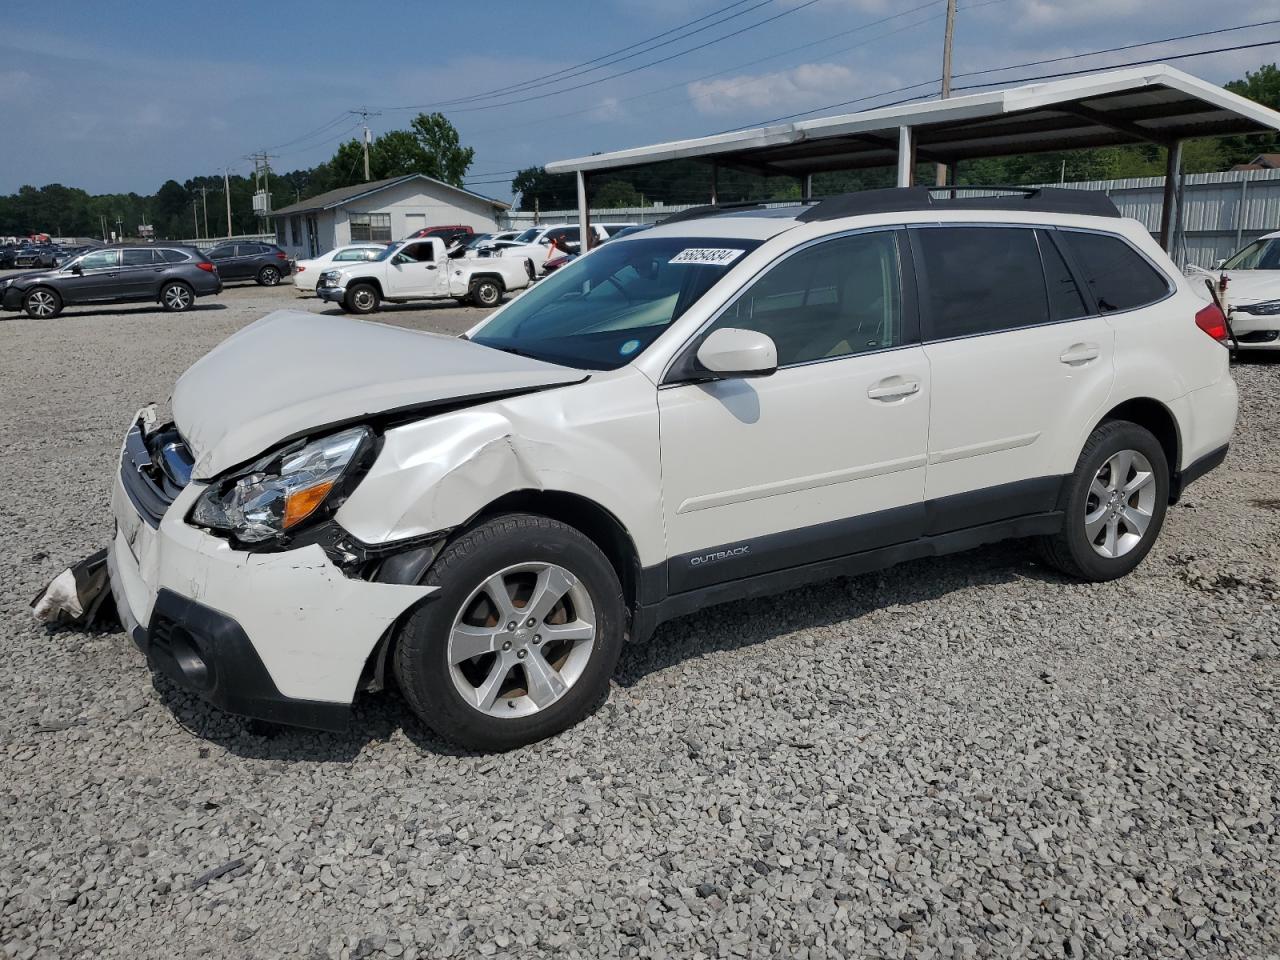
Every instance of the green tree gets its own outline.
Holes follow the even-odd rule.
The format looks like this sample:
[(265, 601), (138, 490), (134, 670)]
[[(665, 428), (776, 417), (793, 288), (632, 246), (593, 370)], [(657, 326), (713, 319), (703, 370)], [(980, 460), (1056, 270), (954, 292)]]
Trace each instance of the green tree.
[(611, 179), (602, 183), (594, 190), (591, 202), (593, 206), (601, 208), (628, 208), (639, 207), (644, 205), (642, 196), (631, 183), (620, 179)]
[(411, 123), (411, 128), (429, 162), (430, 168), (418, 171), (458, 187), (462, 186), (464, 178), (473, 161), (475, 152), (473, 148), (461, 146), (458, 131), (443, 114), (437, 112), (429, 114), (418, 114)]

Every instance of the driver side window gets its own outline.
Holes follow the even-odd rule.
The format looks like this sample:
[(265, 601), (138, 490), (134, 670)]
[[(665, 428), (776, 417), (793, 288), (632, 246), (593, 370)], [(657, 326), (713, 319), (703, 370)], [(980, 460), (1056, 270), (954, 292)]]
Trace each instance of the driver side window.
[(118, 262), (118, 250), (102, 250), (86, 254), (81, 260), (79, 264), (82, 270), (97, 270), (115, 267)]
[(878, 231), (823, 241), (782, 260), (752, 284), (709, 330), (734, 327), (767, 334), (776, 344), (779, 366), (843, 357), (898, 346), (905, 343), (898, 239), (895, 231)]
[(404, 264), (416, 262), (429, 263), (433, 261), (433, 245), (429, 242), (409, 244), (394, 256), (397, 263)]

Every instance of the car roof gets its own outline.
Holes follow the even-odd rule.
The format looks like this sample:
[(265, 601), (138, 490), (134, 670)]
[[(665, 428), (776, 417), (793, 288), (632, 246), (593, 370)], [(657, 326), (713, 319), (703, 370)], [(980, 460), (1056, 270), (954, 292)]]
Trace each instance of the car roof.
[(803, 208), (798, 206), (724, 213), (670, 223), (658, 223), (652, 229), (644, 231), (644, 238), (665, 237), (717, 237), (766, 240), (798, 225), (796, 214)]

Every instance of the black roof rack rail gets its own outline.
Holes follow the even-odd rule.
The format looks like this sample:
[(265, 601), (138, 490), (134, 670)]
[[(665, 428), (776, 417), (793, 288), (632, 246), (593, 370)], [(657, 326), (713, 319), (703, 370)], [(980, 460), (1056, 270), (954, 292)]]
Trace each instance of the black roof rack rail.
[(796, 219), (802, 222), (822, 221), (854, 216), (908, 211), (969, 209), (978, 210), (1015, 210), (1118, 218), (1122, 215), (1108, 195), (1098, 192), (1065, 188), (973, 185), (969, 186), (938, 186), (898, 187), (852, 192), (821, 201), (798, 214)]
[(654, 225), (662, 225), (702, 218), (743, 210), (764, 208), (768, 201), (736, 201), (698, 206), (674, 213)]

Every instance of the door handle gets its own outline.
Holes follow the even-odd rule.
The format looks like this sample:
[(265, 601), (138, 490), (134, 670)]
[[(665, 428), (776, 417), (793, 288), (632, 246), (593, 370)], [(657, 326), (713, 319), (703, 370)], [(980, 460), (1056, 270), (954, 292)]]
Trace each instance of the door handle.
[(427, 270), (436, 270), (437, 266), (433, 264), (429, 264), (425, 266)]
[(920, 391), (921, 387), (920, 381), (912, 379), (905, 380), (897, 377), (891, 377), (878, 382), (867, 390), (867, 395), (870, 399), (889, 402), (914, 395)]
[(1059, 356), (1060, 362), (1069, 365), (1084, 365), (1098, 358), (1101, 352), (1098, 344), (1086, 343), (1075, 343)]

